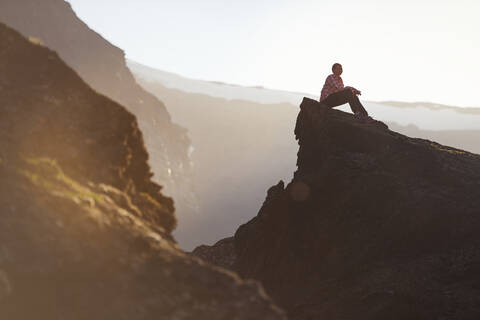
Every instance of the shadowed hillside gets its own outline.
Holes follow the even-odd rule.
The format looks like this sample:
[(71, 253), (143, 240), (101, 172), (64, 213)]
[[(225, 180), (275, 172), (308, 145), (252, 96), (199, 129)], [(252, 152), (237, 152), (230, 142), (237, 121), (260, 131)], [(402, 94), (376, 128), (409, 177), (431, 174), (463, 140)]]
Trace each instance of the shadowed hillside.
[(135, 117), (118, 104), (95, 92), (51, 50), (30, 42), (15, 31), (0, 24), (0, 131), (2, 138), (0, 142), (0, 272), (0, 319), (18, 320), (85, 319), (283, 319), (282, 312), (277, 309), (256, 283), (240, 281), (236, 275), (210, 266), (185, 254), (177, 248), (171, 235), (175, 222), (172, 199), (162, 196), (159, 186), (151, 180), (152, 175), (147, 160), (148, 156)]
[(288, 311), (290, 319), (475, 319), (480, 316), (480, 203), (480, 156), (425, 140), (410, 138), (389, 130), (383, 123), (363, 124), (354, 120), (353, 116), (340, 111), (326, 109), (313, 100), (305, 99), (302, 104), (295, 131), (300, 147), (294, 179), (285, 187), (282, 182), (269, 189), (267, 198), (257, 216), (238, 229), (233, 240), (228, 238), (212, 247), (202, 246), (193, 252), (206, 259), (238, 271), (241, 277), (259, 279), (276, 301)]
[(193, 171), (189, 154), (190, 142), (187, 134), (187, 130), (172, 122), (164, 104), (137, 84), (126, 64), (124, 52), (111, 44), (91, 29), (76, 16), (69, 3), (62, 0), (1, 0), (0, 5), (0, 21), (5, 23), (17, 30), (25, 36), (56, 51), (65, 62), (69, 65), (91, 86), (99, 92), (122, 104), (137, 117), (150, 157), (149, 161), (155, 175), (154, 179), (165, 187), (165, 193), (173, 197), (180, 204), (179, 213), (188, 215), (197, 210), (198, 205), (192, 184)]

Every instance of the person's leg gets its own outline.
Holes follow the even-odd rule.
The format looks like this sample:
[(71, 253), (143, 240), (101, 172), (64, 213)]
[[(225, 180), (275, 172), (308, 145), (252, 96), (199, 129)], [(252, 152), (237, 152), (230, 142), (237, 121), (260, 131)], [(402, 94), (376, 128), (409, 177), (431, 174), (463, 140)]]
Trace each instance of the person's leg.
[(331, 94), (324, 100), (321, 102), (331, 108), (344, 104), (348, 102), (352, 111), (354, 114), (358, 112), (366, 116), (369, 115), (361, 103), (358, 97), (353, 93), (351, 89), (345, 89), (332, 94)]
[(320, 103), (324, 104), (331, 108), (342, 105), (348, 102), (347, 94), (346, 94), (345, 90), (343, 90), (331, 94), (325, 99)]
[[(363, 115), (368, 116), (368, 113), (361, 103), (357, 95), (356, 95), (352, 93), (353, 97), (353, 105), (355, 105), (355, 110), (357, 110), (353, 113), (359, 112)], [(352, 109), (353, 111), (353, 108)]]

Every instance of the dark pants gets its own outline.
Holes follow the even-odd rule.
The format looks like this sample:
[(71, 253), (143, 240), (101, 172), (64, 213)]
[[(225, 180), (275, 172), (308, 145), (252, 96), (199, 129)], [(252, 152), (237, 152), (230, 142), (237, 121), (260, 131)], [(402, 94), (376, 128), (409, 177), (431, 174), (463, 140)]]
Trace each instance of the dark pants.
[(325, 99), (321, 102), (331, 108), (344, 104), (348, 102), (350, 106), (353, 113), (359, 112), (362, 114), (367, 116), (368, 114), (367, 112), (361, 103), (358, 97), (349, 89), (345, 89), (331, 94)]

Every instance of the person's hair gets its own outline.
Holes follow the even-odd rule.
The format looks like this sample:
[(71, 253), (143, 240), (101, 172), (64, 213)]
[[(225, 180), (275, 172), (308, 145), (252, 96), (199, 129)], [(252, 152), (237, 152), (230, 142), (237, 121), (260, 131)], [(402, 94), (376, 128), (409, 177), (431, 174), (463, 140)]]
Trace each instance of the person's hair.
[(334, 63), (332, 67), (332, 73), (334, 69), (336, 66), (341, 66), (341, 64), (339, 63)]

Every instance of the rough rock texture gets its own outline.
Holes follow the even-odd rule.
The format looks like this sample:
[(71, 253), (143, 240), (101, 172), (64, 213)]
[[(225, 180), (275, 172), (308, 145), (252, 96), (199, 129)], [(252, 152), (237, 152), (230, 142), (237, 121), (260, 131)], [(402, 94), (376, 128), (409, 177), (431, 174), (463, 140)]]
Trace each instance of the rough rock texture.
[(234, 246), (234, 237), (229, 237), (231, 238), (226, 238), (219, 241), (212, 246), (202, 245), (194, 249), (191, 253), (194, 256), (196, 256), (217, 266), (232, 270), (236, 261), (236, 256)]
[(18, 320), (83, 319), (284, 319), (283, 315), (255, 282), (245, 282), (226, 270), (209, 266), (177, 249), (170, 233), (175, 223), (172, 200), (163, 196), (158, 185), (152, 181), (142, 136), (134, 116), (116, 103), (96, 93), (49, 49), (31, 43), (16, 32), (0, 23), (0, 178), (0, 319)]
[(328, 110), (313, 100), (305, 99), (302, 104), (295, 132), (299, 140), (298, 167), (293, 180), (287, 187), (277, 186), (256, 217), (237, 230), (234, 242), (237, 258), (234, 268), (242, 277), (260, 280), (268, 292), (289, 314), (291, 319), (480, 319), (480, 164), (480, 156), (425, 140), (410, 138), (391, 131), (383, 123), (363, 124), (354, 120), (352, 115), (334, 110)]
[(193, 169), (189, 155), (190, 142), (187, 134), (187, 130), (173, 123), (163, 103), (139, 86), (126, 65), (124, 52), (111, 44), (91, 29), (76, 16), (69, 3), (62, 0), (0, 0), (0, 20), (32, 40), (51, 48), (91, 86), (97, 91), (120, 103), (136, 115), (150, 156), (149, 162), (155, 175), (153, 179), (165, 187), (164, 192), (173, 197), (180, 206), (177, 210), (182, 214), (190, 214), (197, 209), (198, 203), (193, 187)]

